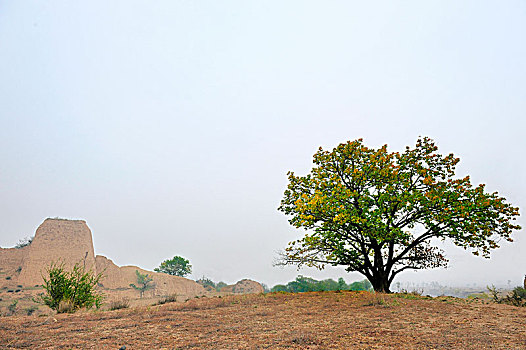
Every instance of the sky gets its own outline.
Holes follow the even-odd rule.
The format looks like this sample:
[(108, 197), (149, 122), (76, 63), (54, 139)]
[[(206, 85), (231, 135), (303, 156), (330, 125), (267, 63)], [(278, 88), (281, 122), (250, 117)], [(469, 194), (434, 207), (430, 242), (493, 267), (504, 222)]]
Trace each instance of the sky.
[[(421, 136), (431, 136), (443, 154), (452, 152), (459, 157), (458, 176), (470, 175), (474, 184), (485, 183), (488, 191), (496, 191), (524, 213), (526, 202), (525, 160), (526, 140), (526, 3), (522, 1), (293, 1), (8, 1), (0, 0), (0, 247), (13, 247), (19, 239), (32, 235), (46, 217), (85, 219), (93, 234), (95, 252), (113, 260), (117, 265), (136, 265), (150, 270), (175, 254), (188, 258), (193, 266), (192, 279), (206, 277), (231, 283), (247, 277), (271, 286), (293, 280), (298, 273), (320, 279), (344, 277), (348, 281), (362, 280), (363, 276), (340, 268), (314, 269), (279, 268), (272, 265), (278, 252), (305, 233), (288, 225), (287, 217), (277, 210), (287, 184), (287, 171), (305, 176), (312, 167), (312, 156), (320, 146), (329, 150), (346, 141), (361, 138), (370, 148), (387, 144), (391, 151), (401, 151)], [(514, 243), (505, 243), (487, 260), (446, 243), (450, 268), (402, 273), (396, 281), (436, 281), (448, 285), (521, 283), (526, 270), (526, 236), (523, 230), (513, 234)]]

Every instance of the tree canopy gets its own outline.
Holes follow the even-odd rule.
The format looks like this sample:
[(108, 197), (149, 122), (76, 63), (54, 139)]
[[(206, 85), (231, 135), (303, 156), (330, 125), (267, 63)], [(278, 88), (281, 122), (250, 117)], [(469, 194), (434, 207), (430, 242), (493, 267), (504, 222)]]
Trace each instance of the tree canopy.
[(347, 284), (343, 278), (339, 278), (337, 282), (332, 279), (327, 279), (320, 281), (300, 275), (293, 281), (289, 282), (285, 285), (279, 284), (275, 286), (270, 290), (273, 292), (289, 292), (294, 293), (316, 291), (333, 291), (344, 290), (359, 291), (370, 290), (372, 287), (368, 280), (359, 281)]
[(437, 240), (450, 240), (456, 245), (488, 258), (491, 249), (498, 248), (501, 239), (512, 242), (511, 233), (521, 227), (513, 223), (519, 215), (519, 209), (506, 202), (497, 192), (486, 193), (484, 183), (473, 187), (468, 176), (457, 179), (455, 172), (459, 159), (452, 154), (444, 156), (438, 153), (434, 141), (426, 137), (418, 139), (414, 148), (406, 147), (405, 152), (389, 152), (386, 145), (377, 149), (366, 147), (361, 139), (340, 144), (330, 152), (320, 148), (314, 156), (314, 166), (307, 176), (297, 176), (292, 172), (288, 173), (289, 184), (278, 209), (290, 217), (289, 221), (294, 227), (308, 230), (303, 238), (290, 242), (277, 264), (290, 264), (312, 266), (322, 269), (327, 265), (345, 266), (347, 270), (360, 272), (370, 281), (376, 291), (388, 292), (393, 279), (402, 271), (410, 269), (423, 269), (448, 266), (444, 252), (434, 245)]
[(175, 256), (171, 259), (169, 259), (162, 262), (159, 267), (154, 269), (154, 271), (168, 274), (182, 277), (186, 276), (192, 272), (192, 267), (187, 259), (179, 256)]

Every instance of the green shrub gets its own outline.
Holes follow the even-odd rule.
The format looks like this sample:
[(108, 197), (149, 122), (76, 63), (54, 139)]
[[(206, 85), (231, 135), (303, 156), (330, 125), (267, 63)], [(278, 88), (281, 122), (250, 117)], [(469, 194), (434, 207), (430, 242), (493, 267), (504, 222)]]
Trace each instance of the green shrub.
[(97, 284), (102, 278), (102, 274), (95, 275), (92, 271), (86, 271), (84, 267), (77, 263), (70, 272), (65, 270), (64, 263), (51, 263), (47, 270), (46, 276), (42, 276), (44, 281), (43, 287), (46, 293), (40, 295), (40, 301), (59, 313), (68, 312), (72, 312), (84, 307), (89, 309), (94, 306), (99, 309), (103, 299), (103, 295), (96, 291)]
[(493, 286), (491, 287), (487, 287), (491, 295), (492, 300), (497, 303), (502, 303), (520, 307), (526, 307), (526, 289), (518, 286), (513, 289), (507, 296), (501, 297), (499, 291)]
[(513, 289), (511, 293), (504, 298), (504, 303), (510, 304), (516, 306), (522, 307), (526, 307), (526, 289), (521, 287), (517, 287)]

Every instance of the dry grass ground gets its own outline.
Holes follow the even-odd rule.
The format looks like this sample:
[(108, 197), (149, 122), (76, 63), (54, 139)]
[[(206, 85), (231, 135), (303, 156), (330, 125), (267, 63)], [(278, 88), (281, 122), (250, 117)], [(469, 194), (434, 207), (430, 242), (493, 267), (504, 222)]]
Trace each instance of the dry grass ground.
[(85, 312), (50, 316), (17, 316), (0, 318), (0, 349), (118, 349), (125, 344), (126, 350), (141, 349), (478, 349), (526, 349), (526, 309), (504, 305), (450, 298), (423, 298), (410, 295), (382, 295), (365, 292), (317, 292), (319, 293), (249, 295), (194, 299), (184, 302), (112, 311)]

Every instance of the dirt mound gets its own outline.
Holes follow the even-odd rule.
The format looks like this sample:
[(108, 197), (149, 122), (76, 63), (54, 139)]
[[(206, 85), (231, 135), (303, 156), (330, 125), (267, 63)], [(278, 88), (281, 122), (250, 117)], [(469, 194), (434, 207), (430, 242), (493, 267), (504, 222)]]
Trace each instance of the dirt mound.
[(248, 294), (263, 293), (264, 289), (261, 284), (255, 281), (247, 279), (239, 280), (236, 284), (226, 286), (221, 288), (221, 292), (227, 293), (242, 294)]

